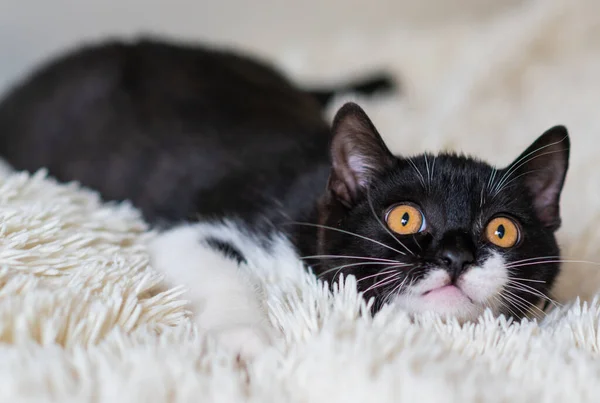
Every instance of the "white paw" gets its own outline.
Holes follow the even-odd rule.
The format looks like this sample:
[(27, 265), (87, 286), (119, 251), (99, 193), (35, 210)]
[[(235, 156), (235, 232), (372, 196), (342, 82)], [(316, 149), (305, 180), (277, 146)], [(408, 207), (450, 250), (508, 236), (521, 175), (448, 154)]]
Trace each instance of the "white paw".
[(222, 345), (246, 358), (255, 357), (271, 345), (275, 338), (275, 330), (269, 323), (266, 312), (257, 290), (244, 272), (248, 269), (198, 241), (201, 237), (195, 225), (185, 225), (162, 233), (150, 246), (149, 250), (153, 266), (164, 274), (168, 285), (186, 285), (187, 291), (183, 297), (189, 301), (194, 315), (193, 319), (200, 331), (213, 335)]

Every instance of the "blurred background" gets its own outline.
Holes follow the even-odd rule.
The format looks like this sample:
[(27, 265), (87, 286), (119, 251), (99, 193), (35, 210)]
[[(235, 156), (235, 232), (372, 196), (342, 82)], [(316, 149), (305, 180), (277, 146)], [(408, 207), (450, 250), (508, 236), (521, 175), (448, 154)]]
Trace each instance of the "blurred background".
[[(142, 34), (243, 49), (272, 61), (300, 84), (332, 83), (386, 68), (398, 78), (402, 91), (396, 96), (359, 100), (395, 152), (406, 154), (448, 148), (462, 150), (501, 165), (509, 162), (546, 129), (556, 124), (566, 124), (572, 135), (571, 166), (563, 196), (563, 227), (559, 235), (566, 255), (600, 262), (600, 161), (597, 156), (600, 143), (600, 2), (593, 0), (308, 0), (299, 1), (279, 0), (173, 0), (169, 1), (149, 0), (0, 0), (0, 92), (25, 75), (39, 62), (76, 45), (109, 37), (133, 38)], [(562, 290), (572, 289), (590, 293), (597, 291), (600, 269), (584, 269), (573, 265), (566, 267)], [(332, 113), (339, 104), (352, 94), (334, 101), (328, 113)]]
[[(247, 1), (239, 0), (175, 0), (167, 2), (163, 0), (54, 0), (50, 2), (35, 0), (0, 0), (0, 88), (4, 88), (9, 82), (35, 63), (55, 52), (83, 41), (94, 40), (108, 36), (127, 36), (152, 33), (176, 38), (243, 47), (269, 57), (280, 58), (284, 55), (294, 58), (294, 51), (320, 44), (325, 47), (354, 40), (367, 41), (398, 29), (426, 29), (442, 25), (462, 25), (471, 20), (485, 20), (524, 1), (522, 0), (424, 0), (417, 1), (395, 0), (306, 0), (302, 1), (276, 0)], [(359, 66), (367, 62), (359, 59), (370, 58), (369, 52), (357, 56)]]

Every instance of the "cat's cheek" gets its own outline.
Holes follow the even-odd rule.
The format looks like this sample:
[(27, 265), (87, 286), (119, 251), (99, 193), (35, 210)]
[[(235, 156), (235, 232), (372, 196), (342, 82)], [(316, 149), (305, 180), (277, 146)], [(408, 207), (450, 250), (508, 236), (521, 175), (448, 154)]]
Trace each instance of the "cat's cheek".
[(460, 277), (458, 281), (458, 285), (474, 302), (487, 305), (493, 307), (498, 300), (497, 296), (502, 290), (508, 282), (508, 272), (506, 268), (506, 262), (499, 253), (492, 253), (488, 259), (480, 266), (471, 268)]

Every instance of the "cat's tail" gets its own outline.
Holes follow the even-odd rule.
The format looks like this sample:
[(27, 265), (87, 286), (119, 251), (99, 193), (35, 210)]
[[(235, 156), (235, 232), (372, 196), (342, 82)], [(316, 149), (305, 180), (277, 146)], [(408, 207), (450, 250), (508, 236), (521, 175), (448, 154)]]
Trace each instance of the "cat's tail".
[(334, 96), (341, 94), (352, 93), (365, 96), (372, 96), (382, 94), (387, 94), (399, 92), (399, 87), (397, 82), (390, 73), (381, 72), (381, 73), (370, 74), (367, 76), (333, 86), (329, 88), (316, 88), (308, 89), (307, 92), (313, 96), (325, 108)]

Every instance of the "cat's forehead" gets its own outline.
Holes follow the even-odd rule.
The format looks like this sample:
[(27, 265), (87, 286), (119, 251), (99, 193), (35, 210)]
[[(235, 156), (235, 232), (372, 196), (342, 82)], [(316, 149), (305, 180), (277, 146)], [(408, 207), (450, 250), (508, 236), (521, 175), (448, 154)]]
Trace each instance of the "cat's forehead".
[(399, 158), (394, 174), (390, 175), (385, 186), (387, 194), (379, 193), (385, 199), (384, 203), (414, 202), (425, 210), (432, 218), (445, 225), (458, 227), (472, 225), (474, 221), (478, 219), (484, 211), (495, 208), (504, 203), (505, 197), (492, 198), (497, 181), (495, 177), (503, 173), (484, 162), (465, 156), (450, 154), (435, 155), (425, 154), (409, 158)]
[(398, 170), (400, 174), (401, 184), (417, 184), (430, 193), (450, 193), (459, 196), (481, 187), (487, 185), (496, 170), (487, 163), (462, 155), (444, 153), (438, 155), (424, 154), (413, 157), (398, 159)]

